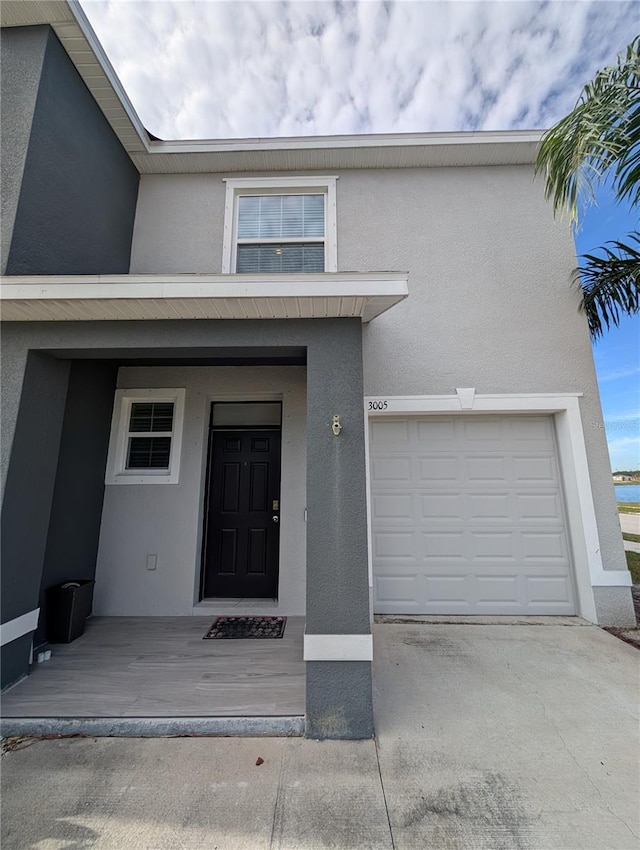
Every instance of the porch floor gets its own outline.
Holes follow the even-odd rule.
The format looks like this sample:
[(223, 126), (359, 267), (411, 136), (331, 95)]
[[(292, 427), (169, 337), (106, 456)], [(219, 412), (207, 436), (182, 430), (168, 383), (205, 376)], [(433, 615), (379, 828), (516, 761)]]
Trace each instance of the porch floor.
[(33, 665), (31, 675), (2, 696), (2, 717), (152, 717), (195, 716), (204, 717), (305, 715), (305, 666), (303, 659), (304, 617), (288, 617), (283, 639), (247, 640), (202, 640), (215, 615), (205, 617), (92, 617), (87, 622), (84, 635), (71, 643), (51, 645), (52, 657), (49, 661)]

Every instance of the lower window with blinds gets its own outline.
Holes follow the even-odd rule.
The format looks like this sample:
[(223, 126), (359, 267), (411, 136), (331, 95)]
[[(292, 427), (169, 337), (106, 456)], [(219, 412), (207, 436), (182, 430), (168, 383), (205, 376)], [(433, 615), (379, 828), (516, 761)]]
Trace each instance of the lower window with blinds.
[(249, 244), (238, 245), (236, 272), (241, 273), (253, 274), (264, 273), (312, 273), (324, 271), (324, 246), (313, 243), (286, 243), (288, 244), (247, 245)]
[(185, 391), (180, 388), (164, 389), (137, 389), (117, 390), (115, 400), (107, 470), (106, 483), (117, 484), (178, 483), (180, 460)]

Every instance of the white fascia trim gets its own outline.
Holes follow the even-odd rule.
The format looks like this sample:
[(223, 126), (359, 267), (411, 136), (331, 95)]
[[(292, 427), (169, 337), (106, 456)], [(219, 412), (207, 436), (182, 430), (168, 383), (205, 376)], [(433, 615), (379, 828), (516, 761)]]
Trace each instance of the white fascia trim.
[(222, 267), (223, 274), (235, 273), (236, 255), (236, 225), (237, 219), (236, 202), (239, 195), (247, 192), (286, 189), (320, 189), (326, 194), (325, 221), (325, 273), (337, 273), (337, 221), (336, 186), (337, 176), (323, 176), (319, 176), (247, 178), (222, 178), (226, 185), (223, 238)]
[[(583, 393), (500, 394), (474, 395), (471, 409), (464, 408), (458, 395), (419, 396), (368, 396), (363, 400), (366, 418), (423, 414), (472, 414), (545, 413), (554, 415), (562, 480), (567, 510), (567, 524), (573, 552), (574, 574), (580, 615), (593, 622), (598, 622), (593, 587), (629, 586), (631, 580), (627, 571), (605, 571), (602, 562), (579, 400)], [(369, 576), (373, 582), (373, 562), (371, 542), (369, 537)], [(369, 528), (373, 524), (369, 495), (367, 505)], [(367, 440), (366, 468), (370, 466)]]
[(408, 295), (408, 275), (401, 273), (325, 273), (317, 274), (275, 275), (243, 275), (233, 274), (211, 275), (122, 275), (64, 276), (6, 276), (1, 279), (0, 301), (64, 299), (68, 300), (139, 299), (240, 298), (325, 297), (337, 296)]
[(303, 661), (373, 661), (373, 638), (371, 634), (324, 635), (316, 634), (304, 634)]
[(338, 175), (296, 176), (281, 176), (266, 177), (222, 178), (222, 182), (226, 183), (228, 188), (247, 190), (281, 188), (315, 188), (325, 187), (331, 182), (338, 180)]
[(448, 146), (539, 143), (545, 131), (524, 131), (490, 131), (418, 134), (377, 134), (297, 137), (254, 138), (215, 140), (184, 140), (152, 141), (149, 146), (150, 152), (167, 154), (257, 151), (302, 150), (369, 148)]
[[(121, 104), (136, 132), (141, 143), (148, 152), (150, 151), (150, 138), (107, 56), (78, 0), (67, 0), (68, 6), (77, 24), (101, 68), (108, 82)], [(76, 62), (75, 57), (71, 57), (72, 61)], [(55, 22), (51, 27), (56, 28)]]
[(4, 646), (29, 633), (34, 631), (37, 627), (40, 608), (37, 608), (29, 612), (0, 625), (0, 645)]

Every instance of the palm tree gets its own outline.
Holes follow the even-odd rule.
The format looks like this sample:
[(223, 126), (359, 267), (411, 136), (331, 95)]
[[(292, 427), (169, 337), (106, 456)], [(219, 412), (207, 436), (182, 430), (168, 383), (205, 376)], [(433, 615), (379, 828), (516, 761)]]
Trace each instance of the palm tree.
[[(578, 220), (579, 202), (592, 203), (594, 199), (594, 184), (606, 174), (610, 179), (618, 201), (626, 201), (634, 208), (640, 207), (640, 37), (638, 35), (618, 58), (616, 65), (602, 69), (584, 88), (573, 110), (544, 135), (536, 159), (536, 173), (544, 172), (546, 197), (551, 200), (555, 211), (568, 211), (573, 224)], [(640, 312), (640, 234), (634, 231), (622, 242), (614, 242), (600, 249), (600, 255), (589, 254), (584, 256), (585, 263), (574, 274), (582, 292), (581, 309), (585, 312), (592, 337), (597, 339), (612, 324), (617, 326), (622, 315)]]

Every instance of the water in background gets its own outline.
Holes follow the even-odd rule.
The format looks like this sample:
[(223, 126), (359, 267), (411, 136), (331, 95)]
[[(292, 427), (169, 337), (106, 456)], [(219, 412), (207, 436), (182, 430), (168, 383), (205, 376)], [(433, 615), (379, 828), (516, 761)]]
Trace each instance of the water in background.
[(635, 502), (640, 503), (640, 484), (630, 484), (626, 485), (614, 485), (617, 502)]

